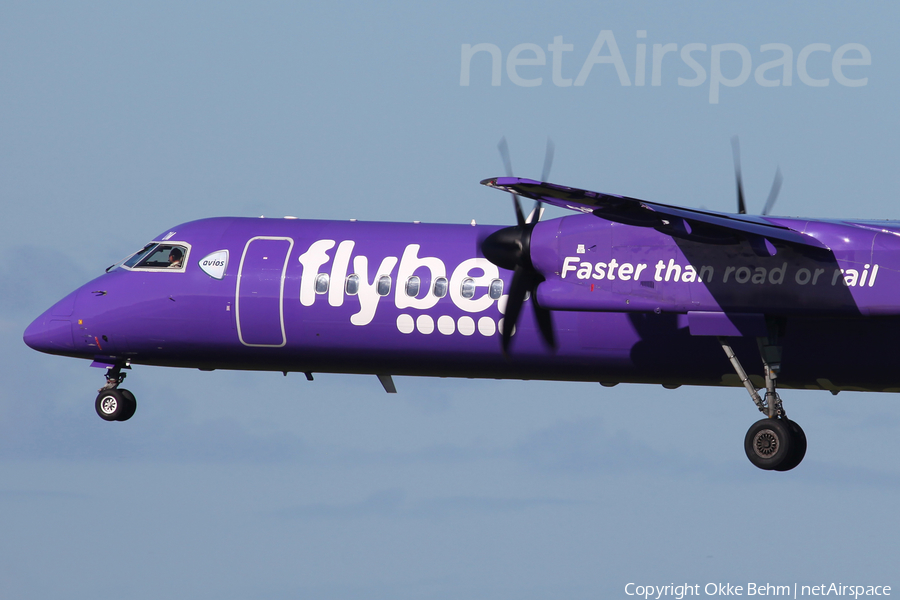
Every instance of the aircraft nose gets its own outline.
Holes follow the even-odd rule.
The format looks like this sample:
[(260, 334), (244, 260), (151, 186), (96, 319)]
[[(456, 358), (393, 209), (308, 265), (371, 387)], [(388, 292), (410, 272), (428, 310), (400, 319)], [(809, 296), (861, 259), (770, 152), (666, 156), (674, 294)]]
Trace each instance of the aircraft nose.
[(23, 337), (24, 342), (30, 347), (39, 351), (52, 354), (72, 352), (75, 348), (71, 321), (78, 291), (70, 294), (55, 304), (36, 319), (26, 328)]

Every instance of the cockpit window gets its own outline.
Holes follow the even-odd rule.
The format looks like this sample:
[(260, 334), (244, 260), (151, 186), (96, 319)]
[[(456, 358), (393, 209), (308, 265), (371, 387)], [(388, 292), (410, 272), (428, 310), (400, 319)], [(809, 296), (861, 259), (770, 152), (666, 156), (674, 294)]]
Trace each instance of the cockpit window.
[(121, 266), (129, 269), (146, 270), (160, 270), (183, 271), (189, 249), (188, 245), (167, 243), (151, 243), (124, 261)]
[(136, 253), (132, 255), (122, 263), (122, 267), (123, 266), (130, 268), (134, 267), (135, 265), (149, 254), (152, 249), (156, 247), (156, 244), (147, 244), (143, 249)]

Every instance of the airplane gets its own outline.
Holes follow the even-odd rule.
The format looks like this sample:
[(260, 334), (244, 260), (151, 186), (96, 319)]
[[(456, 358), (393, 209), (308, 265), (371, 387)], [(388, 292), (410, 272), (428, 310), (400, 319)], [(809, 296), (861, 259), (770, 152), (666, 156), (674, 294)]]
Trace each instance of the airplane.
[[(743, 444), (750, 463), (764, 470), (789, 471), (801, 463), (808, 447), (804, 430), (787, 416), (778, 388), (899, 392), (900, 376), (890, 349), (900, 337), (900, 221), (828, 220), (768, 216), (780, 183), (780, 171), (763, 215), (746, 214), (736, 140), (734, 146), (739, 211), (735, 214), (682, 207), (547, 183), (548, 160), (541, 181), (513, 177), (504, 139), (500, 144), (507, 175), (483, 180), (482, 185), (512, 194), (516, 225), (501, 226), (260, 218), (214, 217), (176, 225), (52, 306), (24, 331), (25, 344), (44, 353), (92, 360), (91, 366), (106, 368), (106, 382), (95, 399), (96, 413), (106, 421), (127, 421), (136, 412), (136, 396), (120, 386), (133, 365), (305, 373), (375, 374), (388, 393), (396, 392), (393, 375), (599, 382), (603, 386), (631, 383), (744, 387), (763, 417), (748, 429)], [(540, 221), (544, 203), (572, 211), (563, 217)], [(526, 219), (518, 197), (535, 200), (535, 210)]]

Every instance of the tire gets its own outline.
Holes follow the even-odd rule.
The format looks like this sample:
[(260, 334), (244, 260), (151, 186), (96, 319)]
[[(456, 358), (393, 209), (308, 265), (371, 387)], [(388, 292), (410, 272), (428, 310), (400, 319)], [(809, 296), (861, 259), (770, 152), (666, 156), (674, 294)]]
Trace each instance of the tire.
[(123, 413), (115, 420), (122, 421), (126, 421), (134, 415), (136, 410), (136, 400), (134, 395), (127, 389), (119, 389), (118, 391), (123, 395)]
[(98, 415), (103, 419), (107, 421), (117, 421), (125, 412), (127, 401), (121, 391), (117, 389), (111, 389), (100, 392), (95, 401), (95, 409)]
[(807, 448), (807, 439), (803, 430), (796, 422), (786, 420), (792, 436), (792, 442), (791, 455), (781, 465), (774, 469), (778, 471), (788, 471), (798, 466), (805, 456)]
[(753, 465), (764, 470), (776, 470), (792, 456), (793, 436), (786, 420), (775, 418), (765, 418), (753, 424), (747, 432), (744, 443), (746, 455)]

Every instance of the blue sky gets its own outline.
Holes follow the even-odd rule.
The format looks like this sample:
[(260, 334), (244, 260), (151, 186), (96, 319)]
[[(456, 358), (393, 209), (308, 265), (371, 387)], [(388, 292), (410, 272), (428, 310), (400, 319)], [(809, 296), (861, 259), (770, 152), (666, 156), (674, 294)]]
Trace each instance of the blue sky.
[[(174, 224), (212, 215), (266, 216), (503, 224), (515, 220), (507, 197), (477, 184), (503, 172), (495, 144), (506, 135), (517, 175), (539, 177), (547, 136), (556, 143), (554, 182), (676, 204), (734, 210), (730, 136), (740, 134), (749, 210), (761, 210), (777, 166), (786, 176), (775, 214), (899, 219), (898, 124), (900, 47), (896, 4), (817, 2), (540, 3), (458, 2), (436, 7), (420, 3), (5, 3), (0, 5), (0, 246), (2, 388), (0, 405), (0, 596), (11, 598), (625, 598), (625, 583), (900, 584), (897, 578), (900, 404), (894, 395), (785, 391), (786, 410), (806, 429), (810, 450), (802, 466), (786, 475), (757, 471), (743, 456), (742, 436), (758, 414), (743, 390), (397, 378), (398, 395), (386, 395), (374, 377), (212, 372), (135, 367), (127, 382), (140, 402), (136, 417), (124, 425), (101, 422), (91, 406), (103, 373), (84, 362), (39, 355), (20, 341), (25, 325), (59, 298)], [(762, 87), (751, 72), (745, 84), (720, 88), (718, 104), (709, 103), (713, 45), (738, 44), (748, 49), (753, 69), (779, 55), (760, 46), (785, 43), (792, 51), (792, 86)], [(576, 79), (601, 31), (612, 31), (632, 85), (623, 87), (612, 64), (596, 64), (583, 86), (555, 86), (550, 46), (557, 35), (574, 48), (563, 54), (561, 77)], [(833, 54), (844, 44), (863, 44), (872, 64), (843, 68), (848, 77), (869, 79), (863, 87), (844, 87), (833, 76)], [(503, 58), (500, 86), (492, 86), (488, 53), (475, 57), (468, 86), (460, 86), (462, 46), (495, 44)], [(505, 68), (509, 53), (521, 43), (541, 46), (547, 64), (518, 66), (516, 74), (543, 82), (530, 88), (514, 84)], [(677, 84), (695, 75), (678, 54), (688, 44), (708, 46), (694, 56), (709, 75), (698, 87)], [(800, 52), (812, 43), (831, 47), (808, 58), (809, 77), (830, 80), (824, 88), (805, 85), (796, 70)], [(659, 86), (650, 85), (652, 45), (675, 43), (678, 50), (663, 57)], [(634, 85), (637, 44), (647, 44), (647, 85)], [(722, 52), (722, 77), (736, 78), (742, 68), (737, 51)]]

